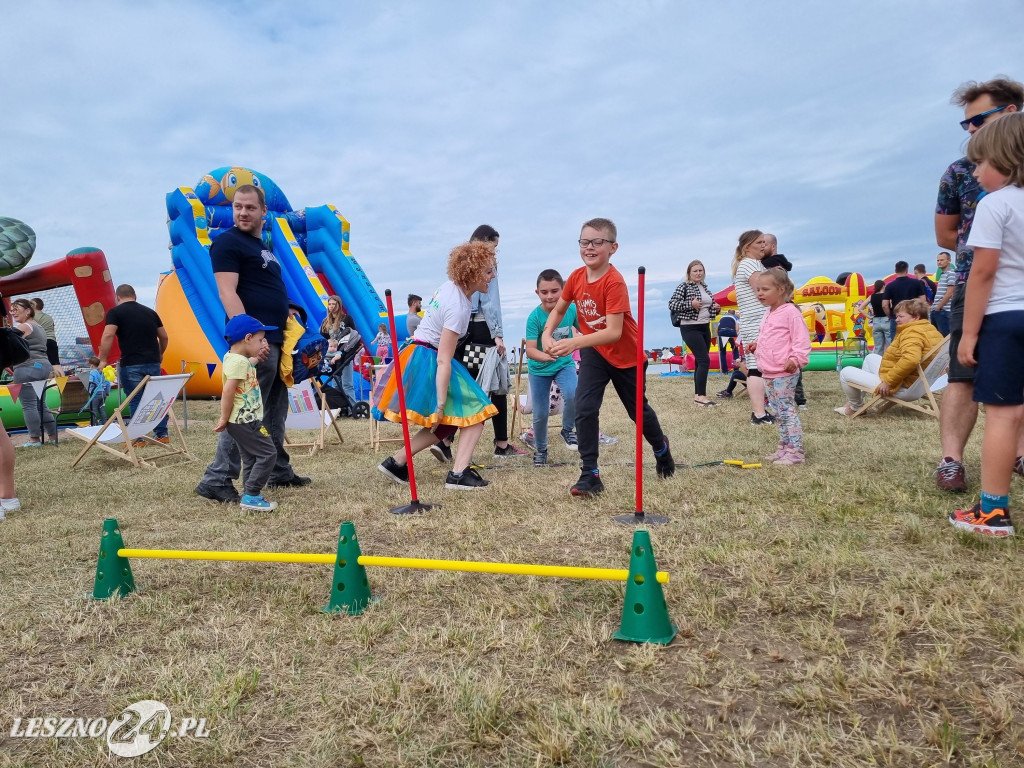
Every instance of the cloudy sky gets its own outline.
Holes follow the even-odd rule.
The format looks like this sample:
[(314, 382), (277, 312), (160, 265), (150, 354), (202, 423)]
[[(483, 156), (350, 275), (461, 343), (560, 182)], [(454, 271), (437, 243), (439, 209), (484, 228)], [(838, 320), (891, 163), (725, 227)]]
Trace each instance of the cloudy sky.
[(795, 266), (795, 281), (857, 269), (871, 279), (887, 274), (896, 259), (934, 264), (933, 209), (938, 179), (946, 165), (962, 153), (965, 136), (949, 94), (962, 80), (1023, 75), (1024, 2), (1007, 0), (970, 4), (940, 0), (752, 1), (409, 2), (35, 2), (6, 4), (0, 34), (0, 82), (5, 108), (0, 127), (0, 214), (26, 221), (39, 236), (34, 265), (86, 245), (104, 250), (116, 282), (130, 282), (151, 303), (160, 273), (170, 268), (164, 195), (223, 165), (249, 166), (275, 179), (295, 207), (333, 203), (352, 222), (351, 250), (380, 292), (430, 294), (443, 279), (446, 254), (481, 222), (500, 230), (499, 268), (507, 339), (521, 337), (537, 272), (550, 266), (567, 273), (579, 264), (576, 240), (582, 220), (605, 215), (618, 223), (620, 248), (613, 260), (635, 286), (637, 265), (648, 267), (649, 343), (676, 342), (664, 304), (691, 258), (703, 259), (715, 291), (729, 284), (728, 264), (739, 233), (752, 227), (774, 232)]

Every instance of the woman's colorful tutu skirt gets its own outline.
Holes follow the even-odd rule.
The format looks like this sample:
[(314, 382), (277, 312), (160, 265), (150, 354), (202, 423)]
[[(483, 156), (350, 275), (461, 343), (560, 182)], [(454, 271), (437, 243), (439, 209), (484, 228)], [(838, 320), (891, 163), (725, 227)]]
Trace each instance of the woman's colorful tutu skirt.
[[(437, 352), (429, 347), (414, 343), (407, 346), (399, 352), (405, 396), (406, 415), (410, 423), (429, 428), (443, 424), (461, 428), (480, 423), (496, 415), (498, 410), (462, 363), (452, 359), (450, 381), (443, 415), (439, 419), (436, 414), (437, 408), (436, 380), (437, 368)], [(394, 361), (382, 373), (372, 395), (372, 414), (375, 420), (402, 423)]]

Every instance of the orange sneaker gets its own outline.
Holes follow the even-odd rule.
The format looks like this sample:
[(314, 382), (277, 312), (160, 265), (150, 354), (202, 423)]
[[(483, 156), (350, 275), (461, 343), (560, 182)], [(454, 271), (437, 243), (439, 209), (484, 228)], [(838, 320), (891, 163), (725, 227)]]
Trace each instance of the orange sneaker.
[(164, 436), (160, 437), (155, 438), (158, 443), (163, 444), (170, 444), (170, 440), (168, 436)]
[(969, 510), (955, 510), (949, 517), (949, 522), (955, 527), (961, 530), (997, 537), (1006, 537), (1014, 535), (1014, 530), (1008, 509), (997, 509), (987, 513), (982, 512), (980, 503)]

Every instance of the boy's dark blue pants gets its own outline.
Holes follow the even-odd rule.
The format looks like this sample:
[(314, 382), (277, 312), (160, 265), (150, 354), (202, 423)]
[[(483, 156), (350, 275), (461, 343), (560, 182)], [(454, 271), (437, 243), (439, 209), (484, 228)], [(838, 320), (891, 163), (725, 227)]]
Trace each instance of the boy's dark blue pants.
[[(599, 414), (606, 387), (611, 382), (630, 419), (636, 422), (636, 383), (637, 367), (617, 368), (608, 363), (597, 351), (591, 348), (580, 349), (581, 356), (575, 402), (576, 406), (576, 426), (582, 469), (591, 470), (598, 468), (600, 427)], [(643, 402), (643, 434), (646, 441), (656, 450), (660, 450), (664, 444), (665, 438), (657, 416), (649, 404), (645, 394)], [(646, 380), (643, 387), (646, 393)]]

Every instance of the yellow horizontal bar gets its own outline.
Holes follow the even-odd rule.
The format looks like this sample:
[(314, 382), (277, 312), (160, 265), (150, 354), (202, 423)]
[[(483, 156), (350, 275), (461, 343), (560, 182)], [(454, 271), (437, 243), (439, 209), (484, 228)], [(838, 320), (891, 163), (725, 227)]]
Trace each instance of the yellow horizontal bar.
[(118, 550), (118, 557), (135, 558), (198, 560), (293, 563), (320, 564), (335, 564), (337, 555), (304, 553), (245, 552), (176, 550), (160, 550), (124, 548)]
[[(360, 556), (357, 561), (360, 565), (374, 567), (389, 567), (486, 573), (620, 581), (627, 581), (629, 572), (625, 569), (615, 569), (480, 562), (368, 556)], [(247, 552), (136, 549), (123, 548), (118, 550), (118, 556), (128, 558), (171, 559), (223, 561), (335, 564), (336, 555), (303, 553)], [(669, 573), (659, 571), (656, 575), (657, 581), (664, 584), (669, 582)]]
[[(358, 561), (361, 565), (368, 566), (457, 571), (485, 573), (619, 581), (628, 580), (629, 571), (625, 569), (616, 569), (505, 563), (441, 560), (389, 557), (361, 556)], [(670, 574), (658, 571), (656, 580), (660, 583), (668, 583)]]

